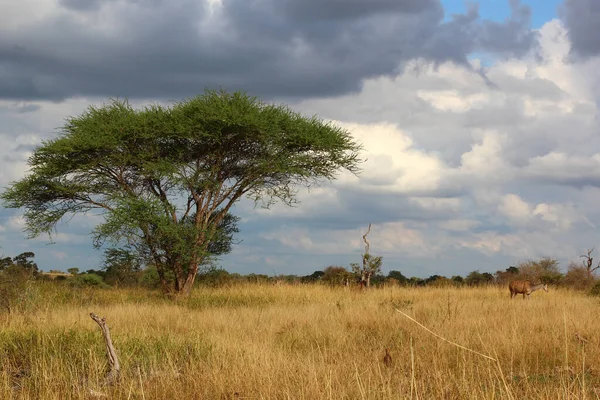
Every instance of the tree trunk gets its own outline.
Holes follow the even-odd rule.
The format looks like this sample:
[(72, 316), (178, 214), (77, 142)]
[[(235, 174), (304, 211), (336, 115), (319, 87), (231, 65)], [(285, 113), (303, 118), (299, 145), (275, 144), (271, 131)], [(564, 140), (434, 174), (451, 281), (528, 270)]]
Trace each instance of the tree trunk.
[(161, 264), (157, 264), (156, 267), (159, 278), (159, 281), (161, 289), (164, 295), (165, 294), (170, 294), (172, 290), (172, 288), (165, 275), (164, 266)]
[(371, 275), (372, 274), (368, 273), (366, 275), (366, 287), (369, 288), (370, 288), (370, 285)]
[(187, 270), (187, 276), (185, 276), (185, 279), (182, 279), (177, 291), (179, 295), (186, 295), (184, 296), (190, 295), (197, 275), (199, 266), (202, 261), (198, 260), (190, 263)]
[(197, 274), (192, 274), (194, 275), (188, 275), (188, 276), (180, 290), (178, 294), (186, 296), (190, 295), (192, 290), (196, 275)]

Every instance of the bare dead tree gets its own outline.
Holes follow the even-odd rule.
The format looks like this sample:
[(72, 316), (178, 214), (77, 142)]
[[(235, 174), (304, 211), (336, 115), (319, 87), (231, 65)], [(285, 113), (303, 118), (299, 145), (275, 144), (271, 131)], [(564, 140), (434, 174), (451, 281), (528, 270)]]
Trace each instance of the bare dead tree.
[(120, 375), (120, 366), (116, 352), (112, 342), (109, 329), (107, 325), (104, 317), (102, 318), (93, 313), (90, 313), (90, 317), (100, 326), (105, 342), (106, 346), (107, 356), (109, 364), (109, 370), (107, 374), (106, 381), (107, 384), (111, 385), (117, 381)]
[(356, 263), (352, 263), (351, 266), (353, 271), (356, 275), (360, 276), (360, 284), (361, 288), (365, 287), (370, 287), (370, 282), (372, 276), (380, 271), (382, 262), (382, 257), (374, 257), (370, 255), (370, 244), (367, 237), (370, 232), (372, 224), (370, 222), (367, 232), (362, 236), (365, 243), (365, 251), (362, 256), (362, 268)]
[(587, 250), (587, 255), (581, 255), (580, 258), (584, 258), (583, 262), (582, 260), (583, 265), (586, 269), (588, 279), (591, 279), (594, 272), (600, 268), (600, 263), (595, 267), (593, 267), (593, 257), (591, 257), (591, 253), (595, 250), (593, 248), (589, 250)]
[(367, 276), (367, 267), (368, 259), (369, 255), (370, 245), (369, 241), (367, 240), (367, 236), (370, 232), (372, 224), (370, 223), (367, 231), (363, 236), (363, 240), (365, 243), (365, 253), (364, 251), (362, 262), (363, 260), (363, 266), (361, 276), (361, 286), (364, 286), (365, 283), (367, 283), (367, 287), (369, 286), (368, 281), (369, 280)]

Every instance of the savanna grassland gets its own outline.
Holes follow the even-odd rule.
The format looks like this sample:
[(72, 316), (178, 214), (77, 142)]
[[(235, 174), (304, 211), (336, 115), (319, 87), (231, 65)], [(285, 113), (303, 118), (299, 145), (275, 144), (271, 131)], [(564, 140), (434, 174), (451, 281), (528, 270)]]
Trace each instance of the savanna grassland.
[[(406, 288), (393, 286), (362, 291), (318, 285), (281, 286), (249, 284), (223, 288), (197, 288), (188, 300), (166, 300), (158, 293), (140, 289), (71, 288), (50, 282), (30, 283), (19, 306), (0, 315), (0, 399), (84, 399), (102, 395), (109, 399), (520, 399), (594, 399), (600, 396), (600, 300), (578, 292), (551, 288), (549, 293), (535, 292), (530, 301), (510, 300), (507, 287), (465, 288)], [(103, 386), (107, 365), (104, 341), (97, 325), (88, 317), (90, 312), (106, 317), (121, 365), (121, 380), (114, 386)], [(489, 359), (441, 340), (395, 310), (401, 310), (444, 338), (495, 359)], [(386, 347), (390, 349), (393, 364), (388, 367), (382, 362)]]

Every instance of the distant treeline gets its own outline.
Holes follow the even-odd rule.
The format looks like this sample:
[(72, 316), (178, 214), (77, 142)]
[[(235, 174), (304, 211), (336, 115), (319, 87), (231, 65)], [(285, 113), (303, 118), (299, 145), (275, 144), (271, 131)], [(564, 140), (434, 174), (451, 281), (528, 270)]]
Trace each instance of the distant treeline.
[[(465, 276), (455, 275), (448, 277), (436, 274), (427, 278), (407, 277), (399, 270), (392, 270), (386, 275), (379, 273), (371, 277), (371, 286), (380, 287), (386, 285), (443, 287), (456, 286), (506, 285), (513, 279), (528, 279), (535, 283), (540, 282), (583, 290), (597, 290), (600, 294), (600, 284), (590, 263), (570, 264), (566, 273), (560, 272), (558, 260), (550, 258), (543, 258), (538, 260), (530, 260), (494, 273), (473, 271)], [(8, 257), (0, 258), (0, 282), (10, 283), (16, 277), (28, 277), (43, 280), (63, 281), (73, 286), (98, 286), (102, 287), (137, 286), (152, 288), (158, 288), (160, 284), (156, 268), (152, 267), (143, 268), (127, 251), (112, 250), (105, 259), (105, 266), (99, 270), (92, 269), (82, 272), (77, 268), (69, 268), (67, 274), (58, 270), (52, 270), (47, 273), (39, 272), (36, 264), (33, 260), (35, 253), (25, 252), (13, 258)], [(231, 273), (221, 268), (208, 268), (198, 274), (196, 282), (197, 286), (226, 286), (245, 283), (280, 284), (324, 284), (332, 286), (344, 286), (359, 285), (360, 276), (342, 266), (330, 266), (322, 270), (318, 270), (308, 275), (284, 275), (270, 276), (263, 274), (247, 274)]]
[[(448, 277), (436, 274), (427, 278), (407, 277), (399, 270), (392, 270), (386, 275), (380, 273), (372, 276), (371, 281), (372, 286), (394, 285), (409, 286), (432, 286), (436, 287), (457, 286), (506, 285), (512, 280), (519, 279), (530, 280), (535, 283), (541, 282), (580, 289), (591, 289), (597, 282), (596, 276), (583, 265), (570, 264), (566, 273), (560, 272), (558, 260), (549, 258), (544, 258), (534, 261), (526, 261), (519, 264), (493, 273), (476, 270), (471, 272), (465, 276), (455, 275)], [(199, 284), (204, 285), (216, 286), (232, 284), (238, 282), (265, 282), (294, 284), (319, 283), (335, 286), (359, 284), (359, 276), (342, 266), (330, 266), (322, 270), (318, 270), (309, 275), (302, 276), (294, 275), (286, 275), (270, 276), (258, 274), (243, 275), (235, 273), (230, 273), (221, 269), (217, 269), (205, 272), (198, 276)]]

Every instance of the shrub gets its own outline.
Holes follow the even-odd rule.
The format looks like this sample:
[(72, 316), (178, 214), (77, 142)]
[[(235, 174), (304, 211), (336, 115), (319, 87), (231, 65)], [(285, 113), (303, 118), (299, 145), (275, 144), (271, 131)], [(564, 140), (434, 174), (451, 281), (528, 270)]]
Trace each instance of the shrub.
[(582, 290), (586, 290), (592, 288), (597, 280), (593, 276), (589, 276), (587, 270), (584, 266), (571, 263), (567, 273), (562, 281), (563, 284), (574, 289)]
[(600, 281), (597, 281), (592, 287), (589, 293), (593, 296), (600, 296)]
[(343, 267), (339, 266), (329, 266), (324, 270), (324, 274), (322, 277), (322, 281), (327, 283), (332, 286), (338, 286), (343, 285), (347, 282), (353, 281), (353, 274), (348, 271)]
[(143, 270), (141, 275), (140, 282), (143, 286), (150, 288), (155, 289), (160, 287), (160, 281), (158, 273), (156, 267), (150, 266)]
[(214, 287), (220, 287), (227, 286), (233, 283), (235, 279), (230, 273), (223, 269), (219, 268), (214, 268), (198, 274), (197, 281), (199, 285), (202, 285)]
[(78, 287), (89, 286), (93, 286), (104, 287), (108, 286), (104, 282), (103, 278), (97, 274), (91, 273), (83, 273), (85, 274), (78, 275), (71, 280), (71, 285)]
[(393, 270), (388, 273), (388, 280), (394, 279), (398, 284), (406, 284), (407, 280), (408, 280), (401, 272), (396, 270)]

